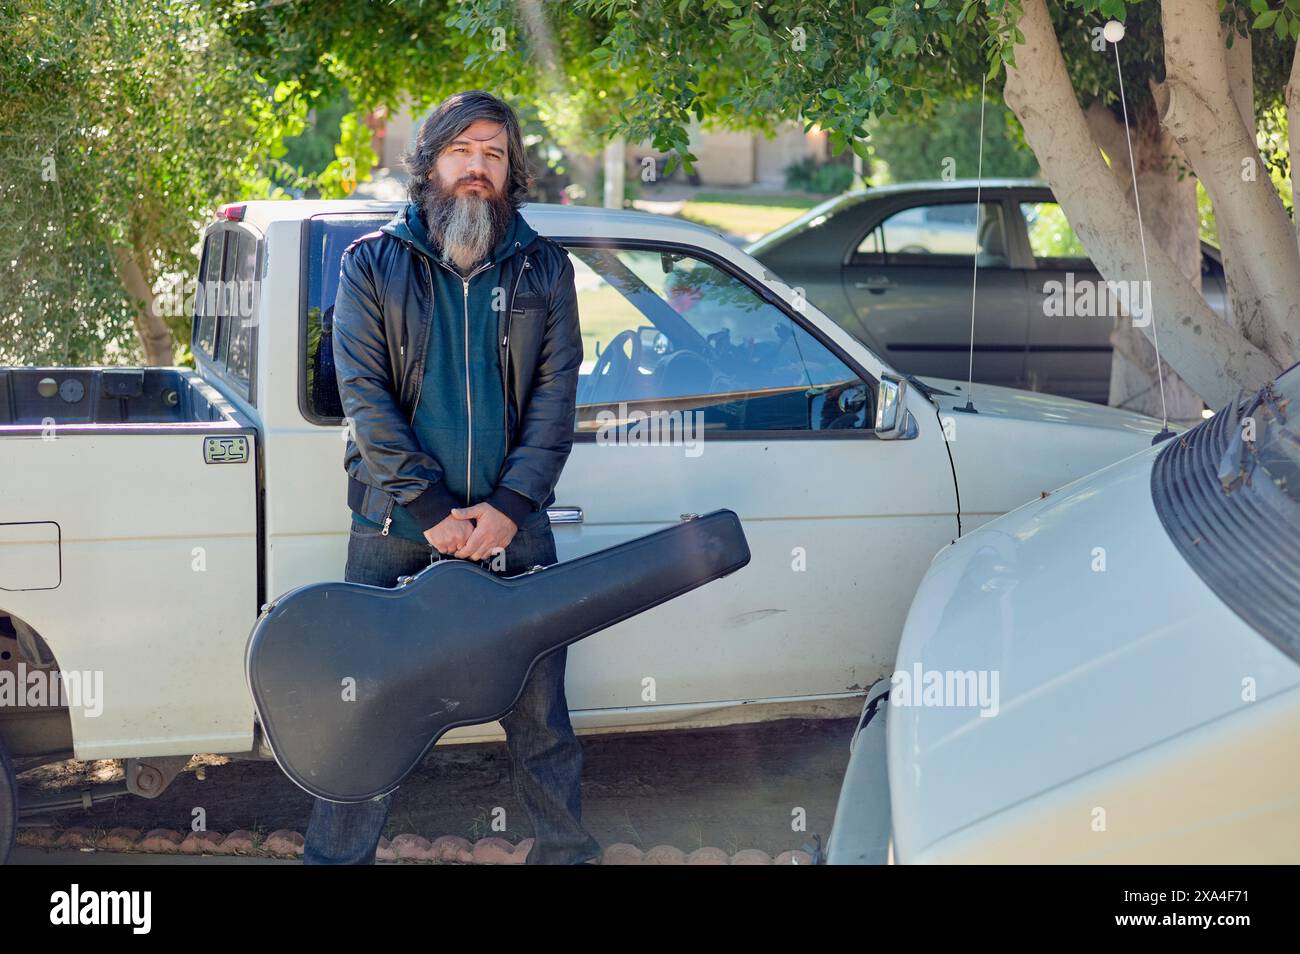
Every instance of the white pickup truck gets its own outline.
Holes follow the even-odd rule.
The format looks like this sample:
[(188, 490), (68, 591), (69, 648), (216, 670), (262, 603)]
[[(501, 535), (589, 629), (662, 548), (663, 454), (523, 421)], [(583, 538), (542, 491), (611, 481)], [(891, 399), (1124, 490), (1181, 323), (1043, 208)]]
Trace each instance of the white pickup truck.
[[(750, 720), (856, 715), (864, 689), (893, 666), (905, 613), (933, 554), (957, 536), (1028, 500), (1148, 446), (1159, 424), (1144, 417), (1063, 399), (976, 385), (971, 415), (964, 384), (908, 382), (752, 258), (703, 226), (641, 213), (536, 205), (523, 210), (532, 227), (566, 246), (574, 263), (586, 354), (572, 451), (549, 512), (561, 561), (724, 506), (741, 515), (753, 554), (748, 568), (572, 647), (567, 694), (579, 732), (716, 725)], [(0, 814), (12, 814), (15, 771), (60, 758), (127, 759), (126, 792), (154, 797), (196, 752), (267, 757), (242, 669), (246, 641), (262, 604), (301, 584), (342, 577), (350, 517), (345, 501), (344, 434), (329, 343), (341, 252), (355, 237), (382, 227), (402, 206), (389, 202), (265, 201), (226, 206), (203, 233), (202, 293), (194, 297), (192, 345), (198, 368), (0, 368), (0, 745), (6, 752)], [(667, 441), (645, 425), (666, 408), (688, 422)], [(453, 730), (449, 743), (502, 737), (494, 724)]]

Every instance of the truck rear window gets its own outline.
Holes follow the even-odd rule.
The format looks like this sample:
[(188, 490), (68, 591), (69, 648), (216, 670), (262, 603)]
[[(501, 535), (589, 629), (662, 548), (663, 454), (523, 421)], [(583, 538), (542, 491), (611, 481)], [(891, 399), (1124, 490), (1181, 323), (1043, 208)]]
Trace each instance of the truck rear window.
[(257, 299), (258, 239), (251, 233), (234, 226), (211, 229), (205, 240), (200, 270), (200, 281), (195, 297), (191, 348), (195, 355), (209, 362), (239, 395), (251, 402), (255, 399), (252, 391), (255, 313)]
[(332, 320), (339, 281), (341, 254), (357, 237), (376, 230), (392, 218), (390, 213), (361, 215), (348, 214), (319, 216), (310, 220), (307, 250), (307, 297), (303, 327), (305, 364), (303, 406), (304, 416), (316, 424), (339, 424), (343, 417), (332, 356)]

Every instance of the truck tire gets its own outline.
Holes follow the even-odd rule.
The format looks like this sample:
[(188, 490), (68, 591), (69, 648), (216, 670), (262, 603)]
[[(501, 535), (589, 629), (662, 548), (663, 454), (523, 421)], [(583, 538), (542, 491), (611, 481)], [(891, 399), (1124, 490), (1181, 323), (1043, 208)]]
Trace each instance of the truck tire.
[(7, 863), (14, 843), (18, 810), (18, 790), (16, 773), (2, 742), (0, 742), (0, 864)]

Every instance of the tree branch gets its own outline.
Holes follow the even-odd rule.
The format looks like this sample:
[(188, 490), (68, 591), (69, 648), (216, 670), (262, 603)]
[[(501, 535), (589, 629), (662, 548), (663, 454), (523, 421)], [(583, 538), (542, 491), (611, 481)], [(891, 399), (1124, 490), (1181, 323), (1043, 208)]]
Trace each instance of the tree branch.
[(147, 278), (130, 250), (114, 244), (110, 249), (116, 272), (123, 288), (133, 300), (135, 307), (134, 324), (145, 355), (146, 363), (151, 366), (170, 366), (174, 361), (172, 334), (164, 319), (153, 311), (154, 294)]
[[(1017, 24), (1026, 39), (1014, 48), (1016, 65), (1008, 68), (1004, 97), (1024, 127), (1025, 134), (1066, 215), (1102, 275), (1109, 280), (1144, 280), (1135, 210), (1104, 163), (1078, 104), (1044, 0), (1023, 0), (1023, 14)], [(1208, 403), (1224, 406), (1243, 388), (1254, 390), (1276, 375), (1279, 365), (1218, 318), (1160, 245), (1147, 246), (1153, 290), (1153, 322), (1141, 329), (1149, 338), (1158, 326), (1163, 357)]]
[(1283, 367), (1294, 361), (1300, 341), (1300, 256), (1293, 229), (1258, 149), (1247, 81), (1238, 76), (1234, 85), (1233, 74), (1249, 70), (1249, 47), (1233, 54), (1231, 70), (1215, 0), (1184, 0), (1161, 4), (1167, 78), (1156, 94), (1162, 124), (1174, 136), (1213, 201), (1233, 303), (1233, 316), (1242, 335)]
[(1115, 176), (1126, 185), (1131, 181), (1131, 172), (1123, 125), (1110, 109), (1099, 100), (1094, 100), (1084, 112), (1084, 116), (1089, 132), (1110, 161), (1110, 167)]

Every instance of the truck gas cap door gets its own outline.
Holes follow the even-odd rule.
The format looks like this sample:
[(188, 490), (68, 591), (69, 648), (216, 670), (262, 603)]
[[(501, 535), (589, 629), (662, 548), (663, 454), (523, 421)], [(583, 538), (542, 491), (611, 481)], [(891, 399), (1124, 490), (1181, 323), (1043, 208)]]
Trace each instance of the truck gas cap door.
[(50, 521), (0, 523), (0, 590), (10, 591), (52, 589), (58, 587), (61, 581), (60, 532), (59, 524)]

